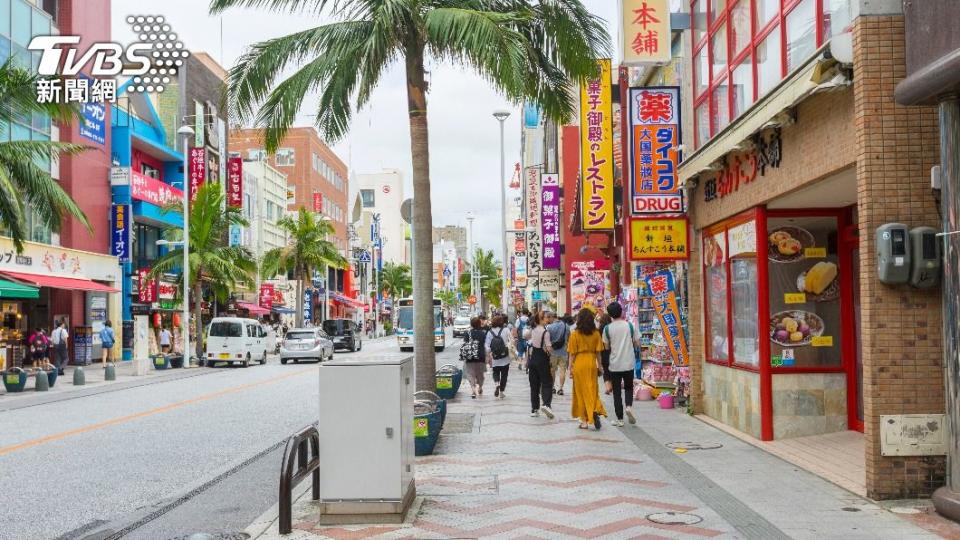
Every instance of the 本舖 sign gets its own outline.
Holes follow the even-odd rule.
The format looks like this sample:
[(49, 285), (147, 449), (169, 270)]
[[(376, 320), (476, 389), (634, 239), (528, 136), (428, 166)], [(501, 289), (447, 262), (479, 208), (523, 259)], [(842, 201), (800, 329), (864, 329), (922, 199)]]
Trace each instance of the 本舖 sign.
[(528, 167), (525, 171), (525, 183), (527, 210), (527, 242), (526, 246), (527, 256), (527, 270), (530, 276), (536, 276), (543, 266), (542, 261), (541, 213), (541, 173), (537, 167)]
[(541, 275), (547, 270), (559, 270), (561, 266), (561, 240), (562, 236), (561, 225), (561, 208), (559, 178), (558, 174), (542, 174), (541, 195), (541, 204), (542, 264)]
[(189, 164), (189, 179), (190, 201), (195, 201), (198, 190), (206, 180), (206, 151), (204, 147), (191, 147), (189, 151), (188, 166)]
[(622, 0), (623, 45), (623, 65), (638, 65), (656, 63), (665, 63), (671, 61), (671, 39), (670, 12), (668, 0)]
[(682, 158), (678, 148), (681, 143), (680, 91), (679, 87), (630, 88), (630, 118), (629, 143), (630, 149), (631, 207), (633, 215), (679, 213), (684, 211), (682, 197), (677, 175), (677, 169)]
[(737, 191), (741, 185), (752, 183), (758, 176), (764, 176), (767, 168), (779, 168), (782, 157), (782, 147), (779, 129), (774, 129), (768, 137), (763, 134), (756, 134), (753, 139), (753, 150), (745, 154), (737, 155), (728, 155), (725, 159), (726, 166), (720, 171), (708, 178), (704, 183), (704, 201), (708, 202), (731, 194)]
[(110, 219), (111, 227), (111, 255), (118, 257), (121, 262), (130, 262), (131, 244), (131, 205), (117, 204), (111, 205), (111, 215)]
[(646, 276), (646, 285), (653, 298), (653, 306), (660, 323), (661, 331), (670, 351), (675, 366), (689, 366), (689, 357), (685, 334), (682, 323), (673, 274), (670, 270), (665, 269)]
[(259, 292), (259, 306), (268, 309), (272, 309), (274, 298), (274, 284), (261, 284)]
[(586, 231), (614, 229), (614, 184), (612, 122), (611, 59), (602, 59), (598, 61), (600, 68), (600, 78), (589, 81), (581, 87), (580, 117), (581, 173), (580, 196), (581, 204), (581, 228)]
[(184, 192), (161, 181), (145, 175), (131, 169), (130, 174), (130, 184), (131, 196), (133, 199), (142, 201), (159, 206), (163, 206), (172, 202), (177, 201), (182, 198)]
[(243, 190), (242, 167), (242, 158), (238, 157), (231, 157), (228, 159), (227, 180), (227, 188), (228, 206), (240, 208), (243, 204)]
[(630, 260), (687, 260), (689, 256), (688, 241), (688, 223), (685, 217), (677, 218), (631, 218), (630, 223)]

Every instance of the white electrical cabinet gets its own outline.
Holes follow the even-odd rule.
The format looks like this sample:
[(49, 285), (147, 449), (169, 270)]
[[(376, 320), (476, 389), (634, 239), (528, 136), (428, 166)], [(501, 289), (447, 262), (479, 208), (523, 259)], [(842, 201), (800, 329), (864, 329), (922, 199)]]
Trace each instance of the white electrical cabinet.
[(322, 514), (351, 514), (404, 513), (415, 493), (414, 482), (413, 396), (415, 384), (413, 358), (407, 355), (383, 354), (356, 360), (333, 361), (320, 364), (319, 377), (320, 492)]

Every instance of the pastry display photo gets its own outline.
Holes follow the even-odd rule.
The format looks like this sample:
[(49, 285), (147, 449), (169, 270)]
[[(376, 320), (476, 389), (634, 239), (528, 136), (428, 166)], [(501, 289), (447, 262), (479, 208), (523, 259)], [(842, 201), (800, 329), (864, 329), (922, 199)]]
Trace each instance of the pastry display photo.
[(804, 249), (815, 246), (815, 240), (812, 234), (808, 231), (798, 227), (787, 226), (777, 228), (768, 235), (768, 258), (772, 261), (782, 263), (789, 263), (798, 261), (804, 259)]
[(819, 261), (797, 277), (797, 287), (798, 291), (806, 293), (808, 301), (821, 302), (833, 301), (839, 298), (838, 268), (836, 263), (825, 261)]
[(786, 347), (797, 347), (810, 345), (813, 338), (822, 335), (824, 328), (824, 322), (818, 315), (804, 311), (783, 311), (772, 315), (770, 322), (770, 338), (773, 343)]

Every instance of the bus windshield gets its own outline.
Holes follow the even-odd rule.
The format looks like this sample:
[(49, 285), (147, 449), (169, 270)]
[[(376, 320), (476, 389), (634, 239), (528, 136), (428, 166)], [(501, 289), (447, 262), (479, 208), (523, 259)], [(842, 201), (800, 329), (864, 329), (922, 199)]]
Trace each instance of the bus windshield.
[[(413, 329), (414, 324), (413, 319), (413, 308), (404, 306), (398, 309), (398, 317), (397, 328), (408, 329)], [(439, 307), (434, 307), (434, 328), (440, 328), (443, 324), (443, 318), (441, 310)]]

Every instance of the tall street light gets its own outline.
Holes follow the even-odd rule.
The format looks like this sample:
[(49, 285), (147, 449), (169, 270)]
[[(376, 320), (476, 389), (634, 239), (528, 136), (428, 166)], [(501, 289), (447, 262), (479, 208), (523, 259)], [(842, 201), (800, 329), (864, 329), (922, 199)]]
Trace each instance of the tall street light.
[[(475, 297), (476, 293), (475, 286), (476, 276), (475, 261), (475, 257), (472, 246), (473, 244), (473, 231), (472, 227), (475, 217), (472, 212), (468, 212), (466, 216), (469, 225), (468, 229), (467, 254), (467, 260), (470, 267), (470, 296)], [(471, 306), (471, 311), (472, 313), (475, 304)]]
[(499, 182), (501, 189), (501, 221), (502, 233), (501, 237), (502, 241), (502, 289), (501, 308), (503, 313), (507, 313), (508, 297), (509, 292), (507, 288), (507, 270), (508, 266), (506, 228), (507, 230), (506, 217), (506, 201), (505, 166), (504, 129), (504, 122), (510, 115), (509, 111), (500, 110), (493, 113), (494, 118), (499, 122), (500, 132), (500, 169)]
[[(189, 169), (189, 140), (196, 135), (194, 129), (186, 124), (178, 129), (177, 134), (183, 136), (183, 185), (183, 242), (182, 246), (183, 256), (183, 266), (182, 271), (183, 277), (182, 314), (181, 329), (183, 344), (183, 368), (190, 368), (190, 314), (188, 296), (190, 290), (189, 277), (189, 210), (190, 196)], [(197, 339), (203, 341), (199, 334)]]

